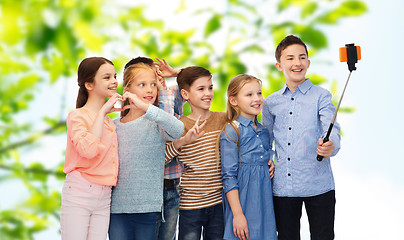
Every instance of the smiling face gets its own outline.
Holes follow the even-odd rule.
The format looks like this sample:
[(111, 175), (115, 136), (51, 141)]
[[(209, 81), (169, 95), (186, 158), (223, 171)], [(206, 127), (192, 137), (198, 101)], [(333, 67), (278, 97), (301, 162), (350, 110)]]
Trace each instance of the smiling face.
[(188, 101), (191, 107), (192, 111), (197, 110), (209, 110), (214, 95), (213, 91), (213, 87), (212, 80), (211, 76), (204, 76), (195, 80), (189, 88), (189, 90), (183, 89), (181, 89), (181, 93), (184, 98), (184, 99)]
[(157, 95), (157, 86), (156, 84), (157, 80), (156, 75), (152, 69), (143, 68), (135, 74), (133, 79), (131, 80), (129, 85), (125, 87), (125, 90), (137, 95), (139, 98), (143, 100), (143, 102), (152, 104), (155, 102)]
[(285, 77), (286, 83), (289, 87), (294, 88), (305, 81), (305, 76), (308, 69), (310, 65), (305, 48), (299, 44), (294, 44), (285, 48), (282, 52), (279, 62), (275, 63), (278, 70), (283, 72)]
[(100, 67), (96, 73), (95, 77), (93, 82), (86, 82), (85, 85), (90, 95), (91, 94), (95, 94), (103, 98), (111, 97), (112, 95), (116, 93), (116, 91), (118, 83), (116, 78), (116, 74), (114, 66), (108, 63), (103, 63)]
[(261, 84), (255, 80), (251, 80), (244, 85), (237, 94), (238, 95), (229, 97), (229, 101), (231, 105), (238, 107), (241, 115), (253, 121), (254, 121), (256, 117), (261, 111), (263, 102), (263, 98), (261, 88)]

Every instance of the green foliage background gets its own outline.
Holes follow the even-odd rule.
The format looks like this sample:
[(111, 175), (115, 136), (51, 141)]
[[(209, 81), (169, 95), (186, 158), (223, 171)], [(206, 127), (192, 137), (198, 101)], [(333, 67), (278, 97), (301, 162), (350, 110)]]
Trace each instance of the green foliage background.
[[(64, 100), (52, 115), (41, 116), (44, 128), (39, 129), (30, 119), (18, 119), (21, 114), (30, 110), (36, 98), (42, 93), (41, 88), (46, 85), (51, 86), (61, 81), (76, 81), (77, 66), (83, 58), (94, 55), (107, 57), (114, 62), (118, 76), (124, 65), (131, 57), (142, 56), (165, 58), (174, 68), (196, 65), (205, 67), (213, 73), (215, 85), (215, 99), (212, 106), (213, 111), (225, 111), (225, 93), (228, 81), (234, 76), (241, 73), (249, 73), (262, 79), (264, 97), (283, 87), (284, 81), (282, 75), (274, 66), (274, 47), (287, 34), (299, 35), (308, 46), (310, 59), (327, 47), (327, 38), (323, 29), (330, 28), (344, 18), (362, 16), (367, 10), (365, 2), (353, 0), (289, 0), (267, 1), (263, 0), (247, 1), (237, 0), (217, 1), (215, 5), (197, 9), (191, 0), (180, 0), (175, 2), (174, 12), (164, 13), (154, 13), (146, 2), (91, 0), (84, 1), (72, 0), (0, 0), (0, 182), (0, 186), (19, 180), (29, 193), (29, 197), (18, 200), (13, 208), (7, 209), (0, 205), (0, 239), (34, 239), (36, 234), (59, 224), (60, 190), (52, 187), (53, 181), (63, 181), (63, 153), (51, 158), (61, 158), (58, 167), (49, 170), (44, 159), (28, 163), (23, 157), (44, 137), (65, 135), (65, 115), (69, 111)], [(328, 87), (337, 100), (337, 83), (312, 72), (308, 77), (316, 84), (331, 83)], [(191, 23), (189, 27), (180, 29), (166, 18), (171, 15), (182, 16), (181, 20)], [(347, 107), (340, 111), (351, 112), (355, 109)], [(7, 193), (2, 192), (2, 198), (7, 198)], [(48, 146), (39, 146), (44, 148), (44, 157)]]

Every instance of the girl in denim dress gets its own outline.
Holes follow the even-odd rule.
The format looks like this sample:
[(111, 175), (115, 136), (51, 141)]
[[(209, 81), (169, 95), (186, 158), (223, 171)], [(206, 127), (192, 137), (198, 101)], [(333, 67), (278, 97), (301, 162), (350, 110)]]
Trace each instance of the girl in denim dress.
[(277, 239), (275, 219), (273, 204), (271, 180), (274, 170), (274, 165), (272, 159), (273, 152), (269, 140), (269, 131), (259, 123), (256, 117), (261, 111), (263, 100), (261, 89), (261, 81), (253, 76), (243, 74), (235, 77), (230, 81), (228, 88), (227, 119), (228, 123), (225, 127), (220, 136), (221, 161), (222, 167), (223, 197), (225, 228), (224, 239), (243, 239), (270, 240)]

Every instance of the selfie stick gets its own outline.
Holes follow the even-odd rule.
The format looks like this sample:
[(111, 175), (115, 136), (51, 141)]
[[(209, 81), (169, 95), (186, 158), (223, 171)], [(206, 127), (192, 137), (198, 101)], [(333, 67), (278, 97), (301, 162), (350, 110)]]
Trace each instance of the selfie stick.
[[(357, 61), (361, 59), (361, 51), (360, 46), (356, 46), (353, 44), (346, 44), (345, 47), (340, 48), (339, 50), (340, 62), (347, 62), (349, 71), (350, 71), (344, 88), (339, 101), (331, 122), (326, 135), (323, 140), (323, 143), (329, 141), (329, 137), (330, 135), (336, 119), (337, 113), (338, 111), (343, 97), (350, 78), (352, 71), (356, 69), (355, 65)], [(317, 159), (318, 161), (322, 161), (323, 160), (323, 156), (317, 155)]]

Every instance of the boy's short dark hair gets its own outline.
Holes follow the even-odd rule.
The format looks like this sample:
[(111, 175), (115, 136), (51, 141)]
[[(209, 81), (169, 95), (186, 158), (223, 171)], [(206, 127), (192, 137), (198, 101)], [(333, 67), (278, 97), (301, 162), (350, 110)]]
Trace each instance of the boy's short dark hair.
[(177, 83), (180, 90), (182, 89), (189, 90), (191, 85), (199, 78), (202, 77), (212, 77), (210, 71), (202, 67), (195, 66), (191, 66), (191, 67), (182, 68), (177, 77)]
[(278, 45), (275, 52), (275, 55), (277, 62), (280, 62), (280, 58), (283, 50), (287, 48), (289, 46), (294, 44), (298, 44), (304, 46), (308, 58), (308, 52), (306, 44), (298, 37), (293, 35), (289, 35), (285, 37)]
[(146, 57), (142, 57), (138, 56), (140, 57), (133, 58), (127, 63), (125, 65), (124, 69), (125, 69), (130, 66), (134, 64), (141, 63), (147, 64), (148, 65), (152, 67), (153, 66), (153, 62), (155, 62), (151, 59)]

